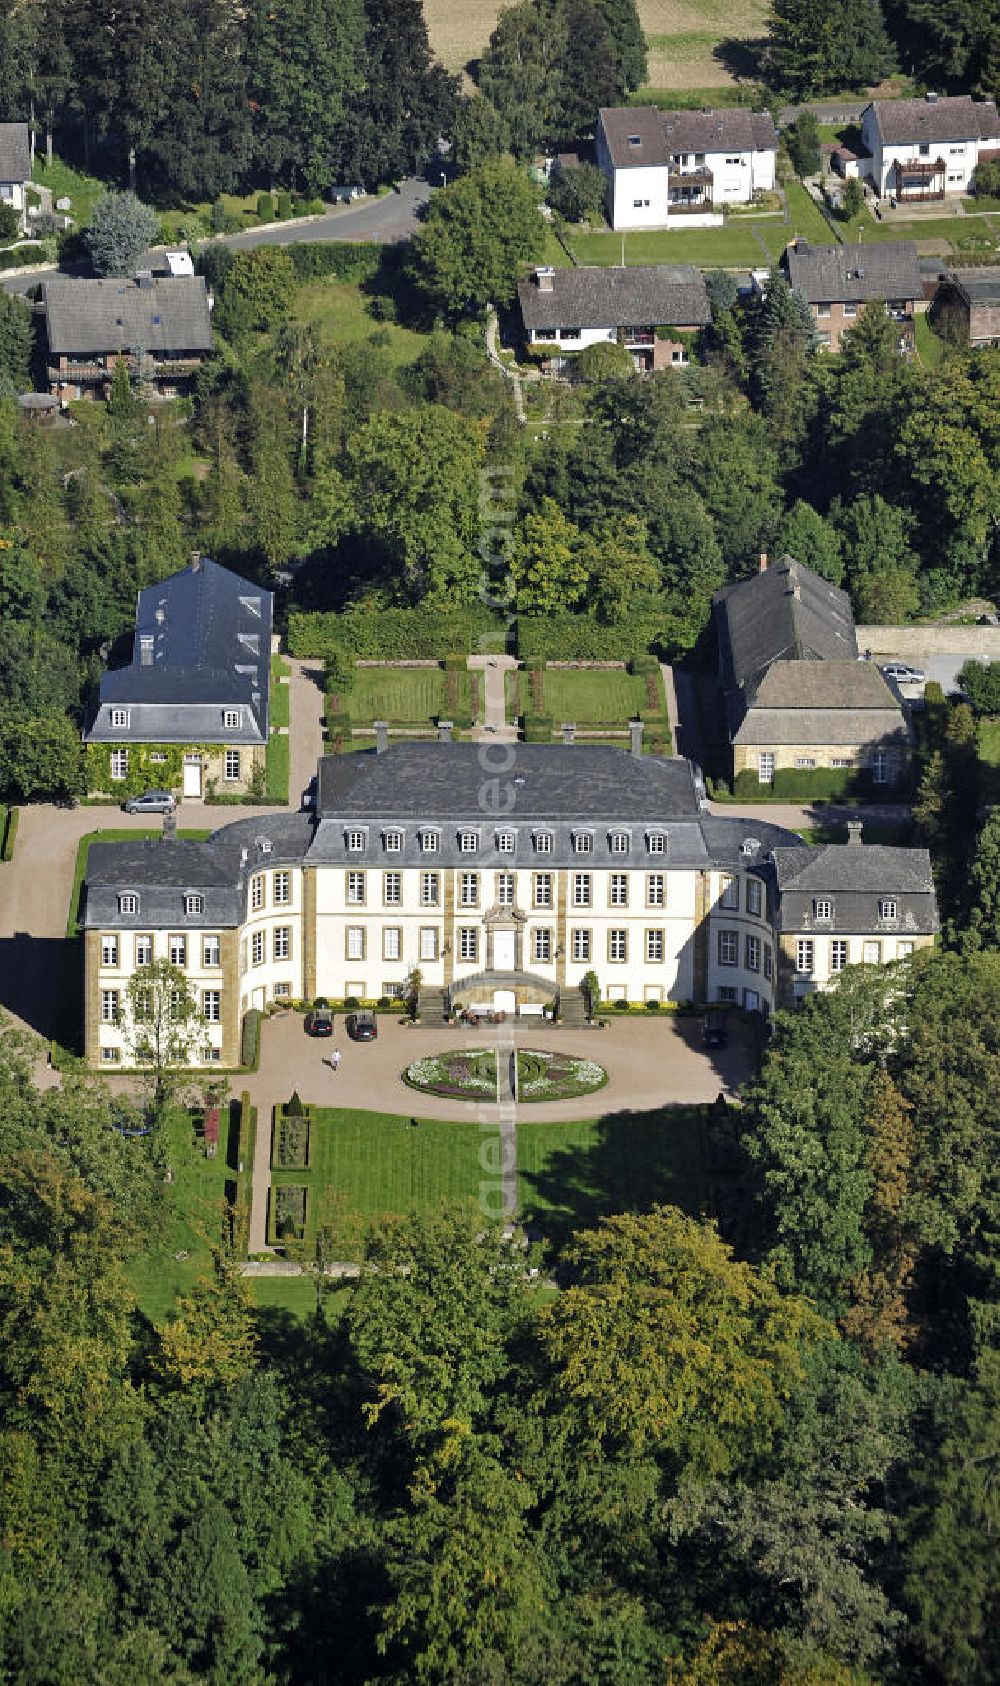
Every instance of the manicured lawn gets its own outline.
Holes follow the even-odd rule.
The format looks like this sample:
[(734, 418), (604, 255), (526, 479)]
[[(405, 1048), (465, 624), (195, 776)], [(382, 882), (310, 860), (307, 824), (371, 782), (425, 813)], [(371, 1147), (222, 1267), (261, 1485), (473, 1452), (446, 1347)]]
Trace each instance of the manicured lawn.
[(266, 777), (265, 784), (267, 799), (272, 802), (287, 804), (289, 793), (289, 770), (290, 740), (287, 735), (272, 735), (268, 742), (266, 753)]
[[(629, 720), (648, 707), (646, 677), (639, 675), (632, 675), (623, 669), (564, 669), (549, 667), (544, 671), (544, 713), (551, 717), (556, 726), (565, 721), (572, 721), (581, 726), (602, 725), (626, 726)], [(519, 712), (524, 714), (533, 712), (530, 674), (521, 671), (518, 675), (520, 701)], [(661, 708), (663, 707), (662, 680), (658, 687)]]
[(356, 1257), (365, 1225), (390, 1215), (430, 1209), (442, 1200), (475, 1199), (485, 1181), (493, 1192), (497, 1184), (498, 1133), (495, 1127), (482, 1128), (476, 1123), (448, 1123), (425, 1119), (413, 1124), (407, 1116), (323, 1108), (313, 1116), (312, 1171), (274, 1172), (271, 1187), (289, 1183), (303, 1184), (310, 1190), (307, 1223), (310, 1232), (318, 1219), (334, 1223), (344, 1258)]
[(927, 367), (934, 368), (939, 367), (945, 357), (947, 350), (946, 342), (932, 330), (926, 314), (920, 314), (915, 317), (914, 325), (916, 346), (920, 361)]
[[(268, 1312), (285, 1312), (300, 1320), (310, 1318), (314, 1313), (316, 1305), (316, 1291), (313, 1281), (305, 1276), (287, 1277), (251, 1277), (247, 1279), (254, 1305), (266, 1315), (262, 1321), (266, 1324)], [(324, 1314), (327, 1322), (332, 1323), (338, 1320), (349, 1298), (350, 1289), (332, 1289), (324, 1296)]]
[[(113, 842), (134, 841), (162, 836), (162, 829), (145, 829), (103, 828), (85, 835), (79, 842), (75, 863), (67, 921), (66, 936), (73, 939), (80, 934), (78, 919), (80, 897), (90, 847), (93, 842)], [(203, 840), (212, 834), (206, 829), (178, 830), (177, 835), (179, 839)]]
[[(353, 688), (343, 701), (354, 725), (370, 725), (374, 719), (383, 719), (396, 724), (429, 725), (440, 715), (447, 717), (449, 708), (447, 676), (442, 668), (357, 668)], [(457, 712), (467, 715), (471, 712), (471, 675), (461, 671), (458, 675)]]
[[(712, 228), (629, 233), (624, 236), (625, 263), (631, 265), (689, 262), (708, 268), (715, 266), (757, 268), (766, 265), (765, 251), (754, 237), (753, 228), (765, 229), (767, 222), (741, 219), (720, 228)], [(578, 262), (583, 265), (616, 266), (622, 263), (623, 236), (618, 232), (573, 236), (571, 245)], [(552, 259), (565, 266), (569, 260), (563, 252), (560, 259)]]
[(332, 346), (369, 339), (375, 333), (385, 340), (380, 352), (392, 366), (412, 362), (426, 344), (426, 336), (404, 327), (376, 321), (369, 313), (369, 301), (356, 284), (325, 279), (304, 285), (297, 290), (294, 302), (294, 317), (299, 323), (315, 325), (321, 344)]
[(981, 796), (984, 801), (995, 803), (1000, 802), (1000, 717), (986, 717), (979, 721), (978, 738), (982, 786)]
[(1000, 236), (982, 216), (949, 216), (915, 219), (904, 222), (886, 220), (878, 224), (866, 213), (847, 226), (845, 237), (848, 242), (856, 242), (859, 228), (863, 229), (863, 242), (912, 240), (919, 243), (934, 240), (945, 240), (953, 250), (985, 250), (997, 244)]
[(106, 184), (75, 169), (54, 155), (51, 169), (46, 166), (44, 146), (36, 152), (32, 178), (36, 184), (52, 188), (53, 207), (59, 198), (69, 198), (71, 202), (71, 214), (80, 228), (89, 224), (94, 204), (105, 190)]
[(648, 1211), (656, 1203), (674, 1204), (695, 1215), (708, 1205), (709, 1181), (704, 1143), (704, 1112), (702, 1108), (677, 1106), (644, 1113), (617, 1113), (594, 1119), (552, 1124), (520, 1121), (516, 1130), (521, 1219), (558, 1243), (575, 1229), (590, 1224), (607, 1213)]
[(270, 672), (270, 719), (272, 727), (288, 727), (290, 710), (290, 690), (288, 685), (280, 682), (282, 676), (287, 676), (289, 669), (287, 661), (279, 654), (272, 654)]
[[(790, 221), (784, 227), (783, 231), (778, 223), (761, 221), (758, 226), (761, 234), (771, 247), (773, 255), (778, 256), (792, 237), (801, 236), (816, 244), (830, 244), (835, 242), (836, 234), (819, 207), (799, 181), (789, 181), (785, 187), (786, 204)], [(776, 241), (781, 238), (781, 245), (775, 251)]]
[(218, 1151), (214, 1159), (206, 1158), (187, 1111), (178, 1107), (168, 1120), (168, 1163), (174, 1177), (165, 1194), (170, 1206), (163, 1239), (155, 1248), (131, 1262), (129, 1273), (142, 1310), (156, 1323), (165, 1319), (178, 1295), (189, 1292), (198, 1277), (210, 1267), (212, 1248), (218, 1244), (221, 1234), (227, 1183), (235, 1180), (235, 1165), (229, 1163), (229, 1109), (223, 1110)]

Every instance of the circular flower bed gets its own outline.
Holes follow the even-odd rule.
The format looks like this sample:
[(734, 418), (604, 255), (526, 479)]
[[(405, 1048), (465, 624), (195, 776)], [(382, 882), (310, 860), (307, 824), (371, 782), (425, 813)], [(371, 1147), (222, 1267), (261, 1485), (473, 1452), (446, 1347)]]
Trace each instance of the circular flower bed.
[(570, 1098), (594, 1092), (604, 1086), (608, 1080), (607, 1071), (593, 1060), (573, 1057), (559, 1052), (519, 1050), (517, 1057), (517, 1097), (520, 1102), (539, 1102)]
[(475, 1051), (460, 1050), (416, 1060), (402, 1073), (405, 1084), (415, 1089), (452, 1098), (496, 1101), (497, 1087), (496, 1059), (493, 1050)]

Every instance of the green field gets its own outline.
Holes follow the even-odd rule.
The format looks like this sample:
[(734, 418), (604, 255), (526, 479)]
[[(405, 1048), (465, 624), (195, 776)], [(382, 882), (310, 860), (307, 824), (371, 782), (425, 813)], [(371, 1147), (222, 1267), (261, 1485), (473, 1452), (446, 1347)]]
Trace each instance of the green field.
[(188, 1293), (199, 1276), (210, 1268), (212, 1251), (222, 1241), (226, 1183), (235, 1183), (235, 1130), (233, 1134), (233, 1163), (229, 1154), (229, 1113), (223, 1108), (217, 1157), (206, 1158), (187, 1111), (178, 1107), (168, 1120), (168, 1163), (173, 1176), (167, 1195), (169, 1211), (164, 1237), (154, 1249), (130, 1262), (129, 1274), (143, 1312), (155, 1322), (162, 1321), (170, 1311), (178, 1294)]
[[(357, 668), (352, 690), (343, 700), (354, 725), (370, 725), (374, 719), (386, 719), (389, 723), (427, 726), (448, 713), (446, 673), (439, 667), (413, 668)], [(458, 693), (457, 714), (468, 715), (471, 711), (471, 674), (466, 672), (457, 674)]]
[(516, 1134), (521, 1220), (558, 1244), (573, 1230), (611, 1212), (647, 1211), (656, 1202), (676, 1205), (697, 1216), (709, 1203), (709, 1178), (705, 1167), (704, 1108), (677, 1106), (651, 1112), (611, 1114), (601, 1118), (553, 1124), (519, 1122)]
[(981, 718), (978, 728), (978, 743), (981, 768), (982, 800), (992, 803), (1000, 803), (1000, 717)]
[(285, 1184), (303, 1184), (310, 1190), (306, 1229), (311, 1232), (318, 1218), (334, 1225), (343, 1257), (356, 1257), (366, 1224), (412, 1210), (428, 1210), (442, 1200), (475, 1199), (486, 1182), (492, 1192), (497, 1189), (498, 1131), (494, 1124), (482, 1129), (476, 1122), (452, 1123), (364, 1111), (318, 1109), (313, 1117), (312, 1169), (273, 1172), (272, 1189)]
[(297, 288), (292, 314), (298, 323), (315, 325), (321, 345), (329, 347), (365, 340), (377, 333), (381, 352), (392, 367), (412, 362), (427, 343), (424, 335), (396, 324), (380, 322), (370, 315), (369, 301), (358, 285), (326, 278)]
[(280, 679), (289, 673), (288, 662), (279, 654), (272, 654), (270, 665), (270, 722), (272, 727), (288, 727), (290, 723), (290, 689), (288, 685), (280, 683)]
[[(571, 241), (572, 251), (580, 265), (616, 266), (621, 264), (623, 248), (627, 265), (639, 265), (690, 262), (707, 268), (714, 267), (758, 268), (767, 264), (770, 254), (754, 237), (748, 218), (721, 228), (674, 231), (656, 231), (622, 234), (613, 232), (582, 235), (574, 234)], [(566, 266), (570, 260), (563, 252), (561, 258), (552, 260)]]
[[(544, 672), (544, 707), (537, 711), (532, 704), (531, 675), (525, 672), (518, 673), (519, 695), (519, 714), (540, 712), (550, 716), (557, 727), (563, 721), (573, 721), (579, 726), (613, 726), (625, 728), (629, 720), (648, 708), (646, 679), (621, 669), (562, 669), (549, 666)], [(662, 681), (659, 688), (662, 707)]]

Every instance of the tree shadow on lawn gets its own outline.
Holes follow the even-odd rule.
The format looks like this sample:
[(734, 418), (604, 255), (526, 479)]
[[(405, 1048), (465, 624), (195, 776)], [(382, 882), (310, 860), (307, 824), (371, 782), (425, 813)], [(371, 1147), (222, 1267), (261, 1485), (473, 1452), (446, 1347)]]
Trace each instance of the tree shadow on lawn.
[[(535, 1164), (520, 1170), (522, 1217), (526, 1228), (559, 1252), (574, 1232), (612, 1213), (647, 1211), (656, 1204), (674, 1204), (692, 1217), (716, 1217), (725, 1236), (739, 1247), (746, 1227), (748, 1182), (737, 1144), (733, 1109), (694, 1105), (666, 1107), (649, 1112), (618, 1112), (568, 1127), (536, 1125), (531, 1138), (522, 1135), (522, 1153)], [(545, 1135), (551, 1130), (551, 1148), (546, 1152)]]
[(726, 37), (719, 41), (712, 51), (712, 56), (736, 82), (758, 82), (763, 79), (768, 38), (744, 38)]

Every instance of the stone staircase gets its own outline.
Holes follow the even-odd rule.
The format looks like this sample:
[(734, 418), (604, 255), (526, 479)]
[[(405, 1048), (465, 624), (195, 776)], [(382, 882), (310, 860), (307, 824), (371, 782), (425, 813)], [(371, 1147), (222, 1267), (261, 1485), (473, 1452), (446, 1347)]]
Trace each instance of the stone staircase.
[(429, 1026), (437, 1026), (446, 1024), (446, 993), (441, 987), (421, 987), (418, 997), (417, 1010), (422, 1023)]
[(566, 1026), (582, 1026), (587, 1024), (587, 1001), (581, 989), (577, 987), (565, 987), (560, 990), (559, 1003), (559, 1015)]

